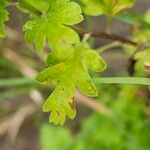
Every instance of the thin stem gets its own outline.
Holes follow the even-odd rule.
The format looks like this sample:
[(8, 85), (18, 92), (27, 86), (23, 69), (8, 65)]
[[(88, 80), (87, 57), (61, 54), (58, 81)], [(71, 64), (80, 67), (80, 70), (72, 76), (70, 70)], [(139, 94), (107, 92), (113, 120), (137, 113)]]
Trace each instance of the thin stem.
[(40, 11), (32, 5), (25, 0), (20, 0), (20, 5), (24, 8), (28, 10), (34, 14), (38, 16), (41, 16), (42, 14), (42, 12)]
[(9, 0), (5, 0), (8, 2), (7, 6), (18, 5), (18, 4), (23, 8), (27, 10), (35, 15), (40, 16), (42, 15), (42, 12), (29, 3), (25, 0), (15, 0), (12, 2), (9, 1)]
[(95, 83), (99, 83), (103, 84), (101, 83), (110, 84), (130, 84), (128, 85), (132, 84), (145, 85), (150, 86), (150, 78), (136, 77), (103, 77), (101, 78), (95, 78), (94, 81)]
[(26, 84), (30, 85), (32, 84), (32, 85), (36, 83), (34, 79), (32, 78), (23, 77), (21, 78), (17, 78), (5, 79), (1, 79), (0, 82), (0, 87), (6, 87), (15, 86), (28, 85)]
[(71, 28), (78, 32), (78, 33), (82, 35), (86, 34), (90, 34), (92, 37), (99, 38), (107, 39), (115, 41), (117, 41), (128, 44), (134, 46), (138, 46), (138, 43), (135, 42), (125, 38), (117, 35), (115, 34), (111, 34), (104, 32), (93, 31), (89, 31), (85, 29), (74, 26), (68, 26)]
[(116, 47), (121, 45), (121, 43), (117, 41), (115, 41), (109, 44), (104, 45), (104, 46), (97, 49), (96, 51), (99, 53), (101, 53), (105, 51), (106, 50)]

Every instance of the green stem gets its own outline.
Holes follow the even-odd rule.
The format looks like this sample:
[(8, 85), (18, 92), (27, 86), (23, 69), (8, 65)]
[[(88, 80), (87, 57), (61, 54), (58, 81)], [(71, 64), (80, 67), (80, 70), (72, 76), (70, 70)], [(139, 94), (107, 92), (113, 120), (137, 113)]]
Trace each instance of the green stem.
[(29, 84), (27, 85), (32, 85), (36, 83), (35, 80), (36, 79), (23, 77), (22, 78), (18, 78), (6, 79), (1, 79), (0, 82), (0, 87), (6, 87), (15, 86), (25, 85)]
[(116, 47), (121, 45), (121, 43), (117, 41), (113, 42), (109, 44), (105, 45), (104, 46), (97, 49), (96, 51), (99, 53), (101, 53), (106, 50)]
[(103, 84), (101, 83), (112, 84), (132, 84), (145, 85), (150, 86), (150, 78), (136, 77), (103, 77), (101, 78), (95, 78), (94, 81), (95, 83), (99, 83)]
[(25, 0), (20, 0), (20, 2), (19, 2), (21, 7), (25, 8), (26, 9), (34, 14), (38, 16), (41, 16), (42, 14), (42, 12), (40, 11), (32, 5)]
[(8, 5), (5, 6), (15, 5), (13, 4), (18, 5), (18, 3), (21, 7), (27, 10), (37, 16), (41, 16), (42, 14), (43, 13), (28, 2), (25, 0), (14, 0), (13, 2), (9, 0), (5, 0), (8, 2)]

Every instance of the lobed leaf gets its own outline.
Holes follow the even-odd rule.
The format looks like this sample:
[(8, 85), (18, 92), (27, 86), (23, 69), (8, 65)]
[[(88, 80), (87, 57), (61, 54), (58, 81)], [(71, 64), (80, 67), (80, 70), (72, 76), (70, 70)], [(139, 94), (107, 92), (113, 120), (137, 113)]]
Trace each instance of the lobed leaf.
[[(56, 88), (44, 104), (43, 111), (48, 112), (46, 111), (51, 111), (50, 119), (49, 121), (55, 123), (53, 124), (58, 124), (63, 125), (65, 120), (66, 114), (69, 118), (73, 119), (75, 116), (76, 112), (74, 104), (74, 96), (75, 88), (77, 87), (85, 94), (89, 96), (95, 97), (98, 96), (98, 92), (93, 82), (88, 73), (87, 66), (88, 62), (90, 65), (90, 61), (86, 61), (87, 57), (85, 57), (88, 51), (89, 51), (87, 47), (86, 49), (81, 43), (79, 46), (75, 46), (73, 50), (73, 56), (66, 60), (59, 63), (59, 61), (55, 64), (53, 61), (55, 58), (55, 56), (53, 60), (53, 56), (52, 52), (49, 56), (48, 63), (48, 65), (52, 65), (46, 69), (39, 74), (36, 79), (40, 82), (44, 84), (47, 84), (57, 82), (57, 84)], [(97, 58), (99, 59), (98, 68), (96, 64), (97, 69), (102, 69), (103, 64), (104, 66), (104, 61), (99, 57)], [(51, 62), (49, 59), (51, 58), (52, 60)]]
[(73, 25), (78, 23), (82, 21), (83, 19), (82, 15), (81, 14), (81, 9), (79, 5), (74, 2), (70, 2), (70, 0), (63, 0), (65, 1), (56, 0), (44, 1), (48, 3), (45, 7), (45, 5), (41, 8), (37, 6), (36, 5), (37, 0), (32, 0), (31, 3), (32, 4), (38, 8), (39, 10), (43, 12), (43, 15), (32, 20), (26, 23), (24, 27), (26, 41), (29, 43), (34, 42), (38, 50), (42, 50), (44, 47), (46, 39), (48, 40), (50, 46), (55, 53), (59, 53), (60, 50), (65, 51), (69, 49), (71, 50), (72, 49), (72, 45), (77, 44), (80, 42), (77, 33), (70, 28), (64, 25)]

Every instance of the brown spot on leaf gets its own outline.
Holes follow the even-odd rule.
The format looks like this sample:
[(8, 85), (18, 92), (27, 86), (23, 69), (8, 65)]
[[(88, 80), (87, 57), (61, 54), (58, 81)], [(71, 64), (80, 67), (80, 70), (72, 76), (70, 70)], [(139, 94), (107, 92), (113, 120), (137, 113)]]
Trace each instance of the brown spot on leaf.
[(57, 116), (59, 117), (59, 115), (60, 115), (58, 111), (56, 111)]
[(70, 108), (71, 106), (71, 109), (75, 110), (75, 105), (74, 96), (71, 103), (70, 101), (69, 104)]
[(64, 87), (60, 87), (59, 90), (60, 91), (64, 91), (66, 89)]

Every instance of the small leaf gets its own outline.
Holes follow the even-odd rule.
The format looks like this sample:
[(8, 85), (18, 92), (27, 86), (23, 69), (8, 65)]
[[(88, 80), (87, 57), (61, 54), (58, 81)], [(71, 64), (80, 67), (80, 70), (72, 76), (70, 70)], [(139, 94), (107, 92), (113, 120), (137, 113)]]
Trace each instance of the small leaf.
[(98, 96), (98, 92), (97, 89), (94, 84), (91, 78), (88, 73), (84, 70), (82, 70), (79, 74), (78, 78), (77, 79), (77, 85), (80, 90), (85, 94), (92, 97), (97, 97)]
[(150, 64), (150, 49), (146, 49), (146, 50), (138, 52), (139, 53), (136, 53), (134, 57), (136, 61), (137, 61), (135, 65), (135, 69), (137, 72), (137, 74), (143, 76), (146, 72), (147, 69), (144, 67), (146, 67), (146, 63), (147, 65), (149, 61)]
[[(52, 0), (47, 2), (47, 5), (43, 4), (42, 3), (42, 7), (39, 7), (36, 3), (36, 2), (40, 3), (36, 0), (35, 1), (31, 0), (31, 4), (40, 10), (44, 15), (40, 17), (35, 17), (35, 19), (26, 23), (24, 28), (25, 34), (25, 38), (28, 43), (34, 42), (37, 49), (41, 51), (44, 48), (46, 39), (47, 39), (52, 50), (56, 52), (57, 53), (61, 50), (66, 52), (66, 50), (70, 50), (72, 49), (72, 45), (80, 43), (79, 38), (79, 37), (75, 31), (65, 25), (73, 25), (78, 23), (82, 21), (83, 20), (81, 9), (79, 5), (74, 2), (70, 2), (70, 0), (61, 1), (57, 0)], [(44, 3), (47, 1), (43, 2)]]
[(25, 33), (26, 31), (25, 35), (25, 39), (26, 43), (31, 44), (32, 43), (34, 38), (35, 38), (36, 32), (37, 31), (33, 28), (36, 24), (36, 21), (30, 20), (32, 21), (29, 21), (24, 25), (23, 30)]
[(86, 63), (89, 69), (90, 69), (97, 72), (99, 71), (103, 71), (106, 67), (106, 63), (105, 62), (99, 55), (96, 51), (92, 50), (88, 50), (88, 52), (87, 50), (85, 55), (86, 61)]
[[(87, 69), (86, 69), (88, 64), (93, 70), (100, 70), (104, 69), (105, 63), (95, 51), (89, 50), (85, 44), (86, 43), (82, 43), (82, 44), (76, 46), (72, 49), (73, 53), (72, 53), (71, 57), (68, 58), (63, 60), (62, 58), (57, 58), (54, 52), (50, 53), (46, 61), (47, 65), (49, 65), (50, 66), (39, 74), (36, 79), (40, 82), (44, 84), (57, 83), (56, 89), (54, 91), (49, 97), (46, 101), (43, 107), (43, 111), (46, 112), (52, 111), (50, 116), (49, 121), (55, 123), (53, 124), (58, 124), (63, 125), (65, 121), (66, 115), (70, 118), (72, 119), (75, 117), (76, 113), (74, 102), (74, 98), (75, 88), (77, 87), (85, 94), (89, 96), (95, 97), (98, 96), (98, 92), (93, 82), (88, 73)], [(96, 66), (92, 62), (94, 58), (98, 62)]]

